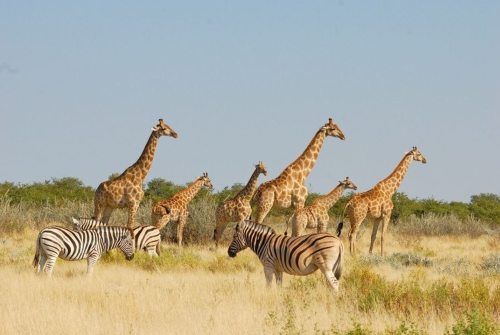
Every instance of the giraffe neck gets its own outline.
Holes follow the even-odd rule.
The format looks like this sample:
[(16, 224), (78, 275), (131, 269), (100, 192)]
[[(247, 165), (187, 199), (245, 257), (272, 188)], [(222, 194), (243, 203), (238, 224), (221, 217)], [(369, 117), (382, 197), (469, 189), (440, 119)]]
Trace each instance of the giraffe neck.
[(385, 192), (391, 196), (395, 193), (401, 184), (408, 169), (413, 159), (413, 155), (406, 155), (401, 161), (392, 173), (386, 178), (380, 182), (377, 186), (382, 188)]
[(338, 186), (333, 189), (330, 193), (322, 197), (317, 199), (317, 202), (321, 204), (328, 209), (329, 209), (335, 205), (341, 197), (346, 188), (345, 189), (345, 185), (341, 184), (338, 185)]
[(285, 171), (293, 172), (295, 178), (300, 180), (301, 179), (305, 179), (309, 174), (313, 168), (323, 144), (326, 137), (325, 131), (319, 130), (315, 135), (309, 144), (301, 155), (284, 170)]
[(239, 192), (235, 198), (240, 198), (244, 200), (250, 201), (255, 191), (258, 178), (260, 173), (260, 169), (256, 168), (248, 182), (246, 186)]
[(155, 132), (152, 132), (140, 156), (136, 162), (125, 171), (134, 175), (138, 176), (141, 180), (145, 179), (151, 167), (158, 142), (158, 137)]
[(177, 193), (176, 197), (181, 199), (187, 203), (189, 203), (195, 196), (200, 190), (203, 186), (203, 181), (200, 177), (200, 179), (198, 179), (194, 182), (187, 188)]

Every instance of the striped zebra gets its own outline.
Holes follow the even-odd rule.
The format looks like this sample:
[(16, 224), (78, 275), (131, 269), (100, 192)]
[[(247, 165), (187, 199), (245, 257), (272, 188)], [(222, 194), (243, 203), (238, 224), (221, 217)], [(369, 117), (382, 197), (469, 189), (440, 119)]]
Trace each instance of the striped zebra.
[(105, 252), (118, 247), (124, 254), (127, 260), (132, 260), (134, 257), (134, 238), (132, 229), (126, 227), (110, 226), (100, 227), (96, 229), (85, 231), (74, 231), (63, 227), (55, 226), (44, 228), (38, 235), (36, 246), (36, 252), (32, 263), (34, 267), (37, 267), (37, 274), (44, 269), (48, 276), (51, 276), (57, 257), (62, 259), (72, 261), (76, 260), (87, 259), (87, 275), (91, 275), (94, 267), (101, 255)]
[(343, 242), (337, 237), (328, 233), (318, 233), (293, 237), (276, 234), (274, 230), (267, 226), (249, 221), (240, 221), (236, 226), (233, 239), (228, 249), (229, 257), (235, 257), (238, 252), (248, 247), (257, 254), (264, 268), (267, 286), (270, 287), (274, 273), (277, 285), (282, 287), (282, 278), (283, 272), (293, 275), (308, 275), (319, 269), (324, 275), (328, 282), (336, 292), (338, 292), (339, 280), (343, 269), (344, 247)]
[[(143, 250), (147, 252), (151, 257), (160, 255), (160, 244), (161, 240), (160, 231), (156, 227), (149, 225), (144, 226), (139, 226), (132, 228), (134, 233), (135, 245), (136, 250)], [(102, 226), (106, 224), (101, 221), (96, 220), (92, 218), (79, 218), (78, 220), (72, 217), (73, 225), (73, 229), (77, 231), (93, 229)]]

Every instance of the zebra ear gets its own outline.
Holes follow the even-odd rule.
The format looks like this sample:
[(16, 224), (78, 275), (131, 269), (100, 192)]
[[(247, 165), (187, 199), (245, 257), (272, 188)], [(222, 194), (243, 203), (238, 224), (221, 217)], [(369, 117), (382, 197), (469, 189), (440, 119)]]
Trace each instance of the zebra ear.
[(73, 224), (79, 224), (79, 221), (73, 217), (72, 216), (72, 220)]

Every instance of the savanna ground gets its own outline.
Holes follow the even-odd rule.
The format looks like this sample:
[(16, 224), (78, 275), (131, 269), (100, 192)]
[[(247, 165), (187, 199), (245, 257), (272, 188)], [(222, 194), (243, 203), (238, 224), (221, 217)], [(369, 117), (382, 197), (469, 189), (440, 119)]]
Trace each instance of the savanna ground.
[[(86, 261), (57, 261), (52, 277), (36, 276), (31, 264), (35, 251), (35, 242), (40, 226), (51, 224), (70, 226), (68, 219), (46, 219), (53, 216), (49, 213), (44, 218), (22, 216), (21, 228), (13, 229), (6, 223), (18, 214), (10, 212), (7, 216), (5, 208), (0, 210), (0, 259), (1, 295), (0, 334), (302, 334), (500, 334), (500, 235), (492, 233), (482, 223), (472, 219), (462, 221), (452, 216), (415, 218), (389, 226), (385, 247), (386, 255), (380, 256), (379, 238), (373, 255), (368, 254), (372, 222), (365, 222), (358, 238), (358, 256), (349, 255), (347, 235), (350, 226), (347, 221), (342, 236), (346, 248), (344, 273), (340, 281), (340, 293), (333, 293), (319, 272), (307, 277), (295, 277), (284, 274), (283, 289), (267, 289), (262, 267), (256, 255), (250, 250), (241, 251), (235, 259), (228, 258), (227, 251), (234, 225), (227, 227), (220, 247), (216, 250), (210, 238), (214, 223), (206, 224), (201, 233), (207, 238), (191, 243), (179, 250), (165, 231), (161, 257), (152, 259), (144, 252), (137, 252), (134, 260), (127, 262), (117, 250), (104, 254), (97, 264), (92, 277), (85, 276)], [(270, 223), (279, 233), (285, 230), (281, 220)], [(329, 231), (334, 232), (338, 219), (332, 219)], [(185, 233), (191, 235), (200, 233), (193, 226)], [(81, 210), (72, 208), (72, 214)]]

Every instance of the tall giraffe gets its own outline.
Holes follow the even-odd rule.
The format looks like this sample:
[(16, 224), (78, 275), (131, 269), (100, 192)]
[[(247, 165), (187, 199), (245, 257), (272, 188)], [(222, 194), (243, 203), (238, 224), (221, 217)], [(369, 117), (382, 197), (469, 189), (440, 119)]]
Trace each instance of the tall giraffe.
[(204, 186), (210, 189), (213, 188), (211, 181), (206, 172), (203, 175), (199, 177), (188, 187), (184, 190), (180, 191), (170, 198), (157, 202), (152, 209), (152, 225), (156, 226), (156, 228), (161, 229), (170, 222), (177, 222), (177, 236), (178, 246), (182, 248), (182, 243), (183, 231), (186, 224), (188, 215), (189, 213), (187, 208), (189, 203), (201, 189)]
[(114, 209), (128, 207), (128, 219), (127, 226), (131, 228), (134, 226), (135, 215), (139, 205), (144, 195), (142, 184), (152, 164), (158, 141), (161, 136), (169, 136), (174, 138), (178, 137), (177, 133), (160, 119), (158, 125), (152, 128), (152, 132), (139, 158), (133, 165), (129, 167), (119, 176), (114, 179), (102, 182), (96, 190), (94, 200), (94, 219), (99, 220), (107, 224)]
[(219, 204), (215, 212), (216, 220), (216, 226), (214, 230), (214, 238), (216, 246), (218, 246), (218, 242), (221, 237), (224, 230), (229, 222), (237, 222), (248, 219), (252, 211), (250, 203), (256, 188), (258, 178), (261, 173), (267, 176), (267, 171), (263, 162), (260, 162), (255, 165), (255, 169), (245, 187), (233, 198), (225, 201)]
[(296, 209), (293, 214), (287, 221), (287, 231), (290, 222), (292, 226), (292, 236), (300, 236), (303, 231), (307, 228), (317, 228), (317, 233), (327, 232), (327, 226), (329, 219), (328, 210), (336, 204), (346, 189), (351, 189), (356, 190), (357, 188), (348, 177), (343, 181), (339, 181), (339, 184), (328, 194), (318, 198), (313, 201), (310, 206)]
[(293, 162), (285, 168), (279, 176), (272, 180), (267, 181), (261, 184), (256, 191), (254, 197), (256, 204), (256, 213), (255, 217), (257, 223), (263, 223), (264, 218), (272, 208), (282, 209), (289, 208), (294, 202), (298, 208), (303, 208), (308, 192), (305, 182), (307, 177), (313, 168), (326, 137), (327, 136), (337, 137), (345, 141), (345, 137), (340, 128), (330, 118), (328, 122), (318, 130), (313, 138), (302, 154)]
[(363, 220), (366, 218), (375, 220), (371, 237), (371, 241), (369, 253), (372, 253), (375, 240), (380, 222), (382, 222), (381, 243), (381, 255), (384, 255), (384, 238), (393, 207), (392, 197), (395, 193), (402, 182), (412, 160), (419, 161), (425, 164), (426, 160), (415, 146), (411, 151), (407, 152), (401, 161), (395, 169), (389, 176), (378, 183), (370, 190), (353, 196), (344, 209), (344, 214), (347, 208), (351, 228), (349, 233), (350, 249), (351, 254), (355, 254), (357, 232)]

